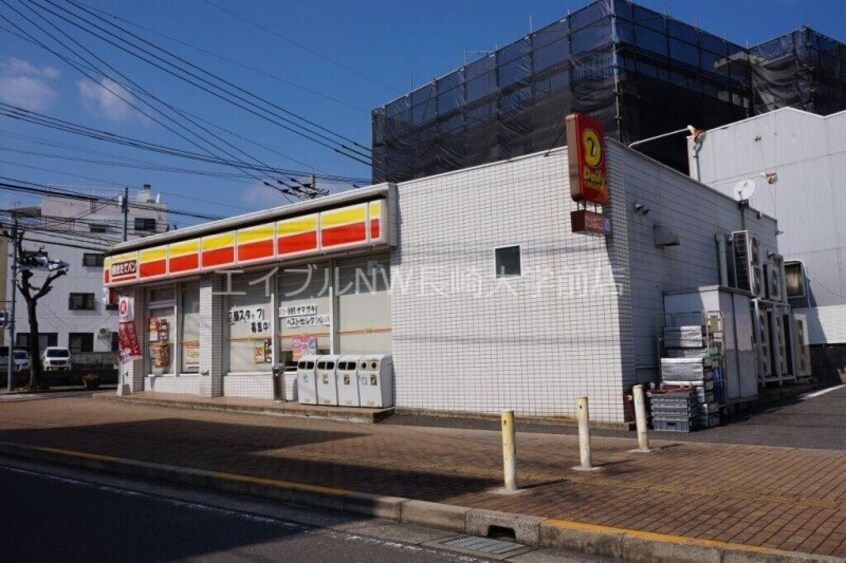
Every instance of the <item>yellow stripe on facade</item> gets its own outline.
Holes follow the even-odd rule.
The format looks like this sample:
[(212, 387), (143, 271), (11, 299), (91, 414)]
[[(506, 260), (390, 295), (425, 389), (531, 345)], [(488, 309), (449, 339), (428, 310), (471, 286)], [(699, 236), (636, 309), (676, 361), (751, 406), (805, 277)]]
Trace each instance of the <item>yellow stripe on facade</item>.
[(125, 254), (116, 255), (111, 257), (111, 264), (117, 263), (135, 260), (137, 259), (137, 252), (123, 253)]
[(366, 217), (366, 204), (361, 204), (330, 211), (321, 212), (321, 226), (324, 228), (344, 224), (365, 221)]
[(176, 257), (196, 253), (199, 249), (200, 243), (200, 239), (192, 239), (194, 240), (185, 241), (169, 245), (169, 257)]
[(318, 218), (317, 214), (313, 214), (277, 222), (277, 233), (279, 237), (317, 230)]
[(166, 259), (167, 257), (167, 246), (160, 246), (149, 249), (145, 249), (140, 251), (140, 262), (148, 262)]
[(380, 217), (382, 209), (382, 200), (377, 200), (369, 203), (369, 215), (371, 219), (376, 217)]
[(234, 232), (223, 233), (202, 238), (202, 250), (212, 250), (229, 246), (233, 246), (235, 241), (235, 236)]
[(237, 239), (239, 244), (272, 239), (274, 234), (274, 224), (264, 224), (259, 226), (241, 229), (237, 232)]

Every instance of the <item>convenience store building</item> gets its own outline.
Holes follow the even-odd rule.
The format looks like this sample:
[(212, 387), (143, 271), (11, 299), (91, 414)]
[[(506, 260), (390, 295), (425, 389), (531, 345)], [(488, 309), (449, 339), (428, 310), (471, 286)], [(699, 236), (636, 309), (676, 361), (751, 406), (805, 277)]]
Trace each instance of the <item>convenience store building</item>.
[(302, 354), (393, 354), (396, 408), (492, 413), (509, 407), (526, 416), (574, 416), (577, 396), (589, 395), (593, 419), (619, 423), (627, 418), (624, 398), (632, 384), (657, 380), (664, 292), (721, 283), (716, 235), (747, 230), (759, 239), (763, 256), (777, 253), (777, 222), (616, 142), (607, 139), (603, 155), (608, 202), (598, 207), (572, 199), (568, 147), (394, 184), (386, 183), (117, 244), (106, 259), (103, 282), (134, 301), (131, 313), (143, 357), (123, 364), (124, 392), (160, 392), (273, 399), (272, 365), (292, 365)]

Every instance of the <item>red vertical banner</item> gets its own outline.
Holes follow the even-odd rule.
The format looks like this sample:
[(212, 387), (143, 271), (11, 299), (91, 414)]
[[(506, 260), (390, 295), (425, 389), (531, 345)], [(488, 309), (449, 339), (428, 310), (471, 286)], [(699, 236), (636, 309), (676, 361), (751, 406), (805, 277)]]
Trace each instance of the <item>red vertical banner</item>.
[(581, 114), (569, 114), (566, 119), (566, 135), (568, 150), (568, 157), (571, 197), (576, 201), (582, 202), (587, 201), (603, 204), (608, 203), (609, 195), (607, 177), (607, 168), (604, 133), (604, 129), (601, 123)]
[(142, 358), (141, 349), (134, 321), (134, 299), (131, 297), (121, 296), (118, 303), (119, 315), (119, 327), (118, 332), (119, 354), (120, 362), (125, 363)]

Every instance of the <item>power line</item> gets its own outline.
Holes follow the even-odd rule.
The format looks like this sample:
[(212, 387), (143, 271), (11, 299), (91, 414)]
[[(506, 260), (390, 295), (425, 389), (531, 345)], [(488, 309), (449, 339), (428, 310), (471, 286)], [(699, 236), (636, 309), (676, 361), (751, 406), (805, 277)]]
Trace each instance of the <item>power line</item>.
[[(372, 164), (358, 157), (370, 158), (357, 149), (337, 141), (315, 129), (349, 142), (366, 151), (371, 150), (350, 139), (244, 89), (229, 81), (186, 60), (179, 56), (164, 50), (136, 34), (71, 1), (67, 3), (73, 6), (127, 35), (135, 41), (129, 41), (49, 0), (44, 0), (49, 4), (92, 27), (100, 32), (93, 31), (89, 28), (55, 13), (50, 12), (72, 25), (171, 75), (289, 131), (330, 149), (342, 155), (368, 165)], [(139, 47), (136, 43), (142, 43), (161, 53), (178, 61), (182, 66), (164, 58), (143, 47)], [(236, 94), (212, 82), (189, 69), (193, 69), (235, 90)], [(247, 98), (252, 98), (289, 116), (284, 117)], [(180, 74), (155, 62), (151, 61), (149, 57), (176, 69)], [(102, 32), (123, 43), (119, 44), (103, 36)], [(145, 53), (146, 57), (138, 54), (135, 50)], [(297, 123), (294, 118), (306, 124)]]
[(152, 28), (81, 2), (77, 3), (110, 18), (123, 22), (178, 44), (189, 48), (268, 78), (275, 80), (303, 91), (309, 93), (369, 115), (370, 110), (355, 105), (343, 100), (305, 86), (265, 71), (181, 40), (177, 38), (160, 32)]
[[(0, 176), (0, 189), (45, 195), (50, 195), (66, 197), (87, 201), (97, 202), (105, 199), (95, 196), (90, 196), (67, 190), (59, 190), (54, 187), (3, 176)], [(175, 215), (179, 215), (207, 220), (219, 220), (224, 217), (174, 209), (168, 208), (164, 209), (156, 206), (135, 202), (129, 204), (131, 208), (153, 210)]]
[[(202, 175), (233, 179), (242, 178), (251, 179), (250, 175), (227, 172), (219, 172), (180, 168), (152, 161), (125, 156), (61, 143), (35, 136), (17, 133), (7, 130), (0, 129), (1, 133), (8, 137), (20, 139), (47, 146), (72, 150), (109, 158), (121, 159), (142, 164), (147, 167), (140, 169), (151, 169), (169, 171), (180, 173)], [(321, 172), (311, 172), (280, 168), (272, 168), (277, 173), (283, 175), (305, 176), (314, 175), (318, 178), (329, 181), (347, 183), (366, 183), (369, 179), (338, 175)], [(4, 150), (32, 154), (54, 158), (114, 166), (131, 167), (125, 163), (88, 160), (62, 155), (28, 152), (18, 149), (1, 148)], [(245, 141), (250, 142), (267, 150), (274, 150), (259, 143), (244, 138)], [(214, 164), (225, 165), (217, 162), (210, 162)]]
[[(186, 141), (208, 154), (212, 154), (208, 149), (175, 130), (147, 112), (131, 101), (130, 96), (124, 96), (103, 83), (98, 83), (91, 75), (69, 59), (43, 44), (43, 47), (87, 77), (93, 82), (108, 91), (128, 105)], [(104, 61), (89, 49), (77, 41), (33, 9), (30, 5), (24, 4), (24, 6), (98, 61), (117, 74), (127, 79), (137, 88), (146, 95), (173, 111), (172, 107), (158, 99), (138, 84), (133, 81)], [(147, 102), (147, 106), (190, 134), (194, 135), (209, 145), (229, 156), (234, 157), (231, 153), (221, 148), (205, 137), (193, 131), (169, 115)], [(43, 33), (67, 50), (73, 52), (66, 44), (3, 0), (0, 0), (14, 11), (33, 25)], [(256, 161), (260, 164), (264, 164), (206, 129), (200, 127), (207, 133)], [(89, 67), (103, 76), (109, 78), (106, 73), (90, 63)], [(120, 85), (128, 92), (130, 90), (124, 85)], [(259, 177), (255, 176), (255, 180), (262, 181)], [(36, 4), (41, 10), (45, 8)], [(237, 164), (244, 161), (236, 160)], [(232, 165), (238, 167), (236, 163)]]
[(210, 0), (206, 0), (207, 3), (220, 10), (225, 12), (238, 19), (269, 34), (325, 60), (330, 63), (356, 75), (386, 88), (394, 92), (401, 93), (401, 91), (377, 79), (367, 75), (311, 48), (261, 25), (241, 15), (215, 3)]
[[(175, 156), (197, 161), (227, 166), (231, 166), (231, 161), (165, 145), (149, 142), (107, 131), (102, 131), (26, 109), (0, 102), (0, 115), (48, 128), (79, 135), (102, 141), (171, 156)], [(271, 174), (285, 175), (292, 172), (296, 175), (301, 173), (284, 169), (261, 166), (244, 166), (256, 171)], [(317, 175), (320, 177), (337, 181), (360, 181), (360, 179), (349, 177), (325, 175)]]

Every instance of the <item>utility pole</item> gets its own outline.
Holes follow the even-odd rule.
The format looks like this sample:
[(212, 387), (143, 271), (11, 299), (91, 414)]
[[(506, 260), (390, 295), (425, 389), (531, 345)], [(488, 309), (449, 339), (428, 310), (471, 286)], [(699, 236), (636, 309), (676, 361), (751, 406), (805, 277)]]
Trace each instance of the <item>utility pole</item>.
[(7, 389), (10, 393), (13, 388), (13, 377), (15, 364), (14, 359), (15, 326), (17, 282), (18, 255), (17, 248), (18, 218), (15, 218), (13, 223), (11, 240), (13, 243), (13, 250), (11, 296), (11, 307), (9, 323), (8, 363), (7, 370)]
[(125, 243), (128, 239), (128, 212), (129, 208), (128, 203), (128, 187), (125, 186), (122, 200), (121, 204), (121, 208), (123, 215), (123, 240)]

